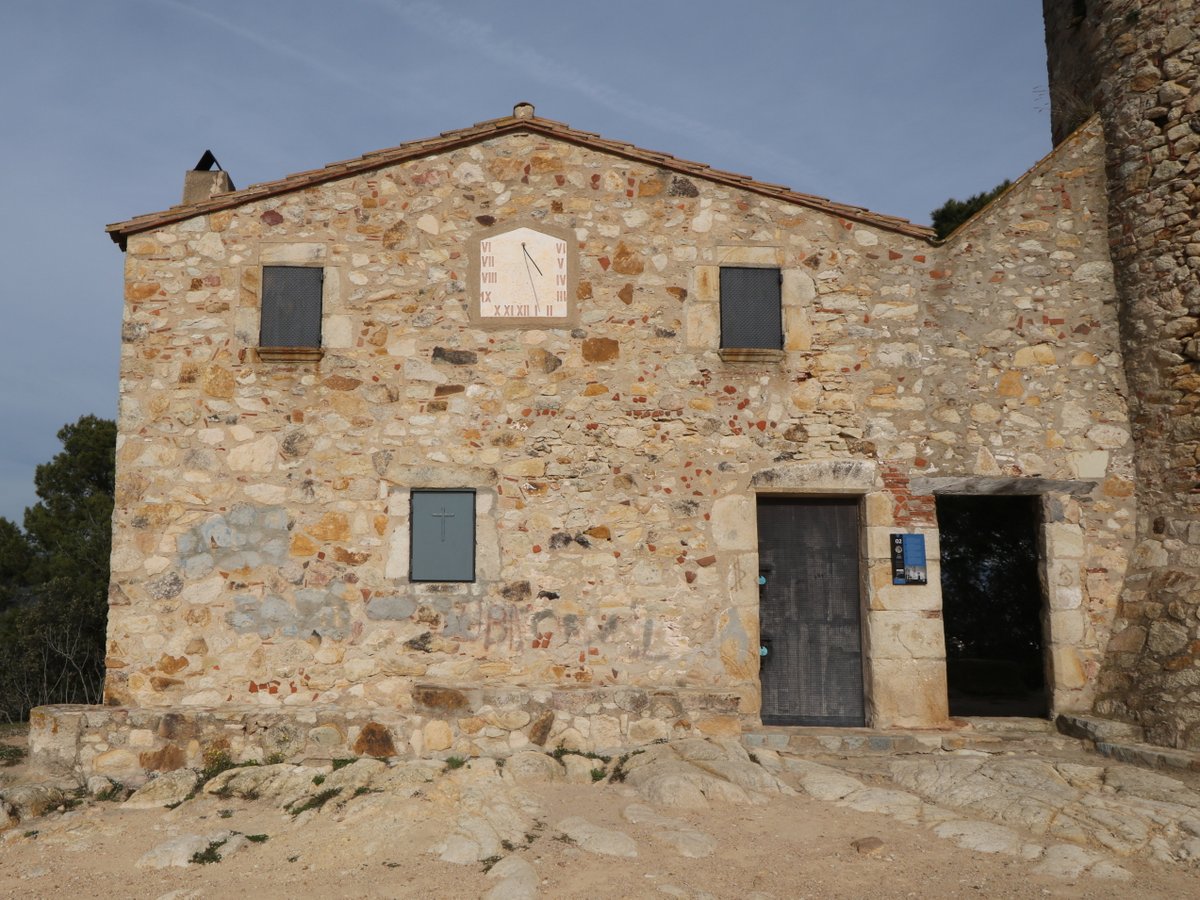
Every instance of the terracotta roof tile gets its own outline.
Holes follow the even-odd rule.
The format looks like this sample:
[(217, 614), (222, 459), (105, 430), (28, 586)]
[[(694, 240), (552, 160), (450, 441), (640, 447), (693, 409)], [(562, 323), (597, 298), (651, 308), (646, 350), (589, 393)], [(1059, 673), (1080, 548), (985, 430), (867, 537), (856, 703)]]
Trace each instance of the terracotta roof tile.
[(218, 195), (198, 203), (174, 206), (164, 211), (145, 214), (107, 226), (106, 231), (124, 249), (129, 236), (200, 215), (231, 208), (251, 201), (292, 192), (326, 182), (424, 156), (448, 151), (506, 133), (531, 133), (602, 151), (676, 172), (735, 187), (765, 196), (932, 242), (934, 238), (933, 230), (902, 218), (872, 212), (862, 207), (840, 204), (822, 197), (793, 191), (785, 186), (757, 181), (749, 176), (715, 169), (706, 164), (677, 158), (667, 153), (643, 149), (629, 143), (603, 138), (596, 133), (577, 130), (564, 123), (535, 116), (521, 117), (513, 115), (478, 123), (470, 127), (443, 132), (437, 137), (416, 140), (391, 148), (368, 152), (355, 159), (331, 163), (322, 168), (291, 174), (277, 180), (253, 185), (241, 190)]

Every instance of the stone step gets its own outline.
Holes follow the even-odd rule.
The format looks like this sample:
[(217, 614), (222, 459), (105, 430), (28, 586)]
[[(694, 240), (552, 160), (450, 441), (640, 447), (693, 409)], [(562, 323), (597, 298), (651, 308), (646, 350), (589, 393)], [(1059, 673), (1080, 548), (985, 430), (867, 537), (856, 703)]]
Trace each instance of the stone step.
[(962, 728), (917, 731), (795, 726), (764, 726), (744, 732), (741, 737), (743, 745), (750, 749), (761, 748), (807, 756), (831, 755), (846, 756), (883, 756), (961, 751), (972, 751), (989, 753), (1044, 752), (1081, 747), (1080, 739), (1057, 733), (1051, 723), (1033, 719), (997, 725), (997, 720), (967, 720)]
[(964, 727), (979, 733), (1028, 735), (1033, 734), (1052, 735), (1057, 732), (1055, 722), (1051, 719), (1014, 716), (1010, 717), (956, 717), (954, 721), (964, 723)]
[(1057, 717), (1056, 726), (1061, 733), (1079, 738), (1103, 755), (1123, 762), (1155, 769), (1167, 768), (1200, 773), (1200, 753), (1189, 750), (1157, 746), (1143, 742), (1143, 732), (1141, 728), (1131, 724), (1089, 716), (1070, 714), (1062, 714)]
[(1143, 732), (1141, 728), (1131, 724), (1089, 716), (1074, 714), (1060, 714), (1054, 723), (1060, 732), (1071, 736), (1096, 742), (1117, 743), (1125, 744), (1132, 743), (1139, 743), (1143, 741)]

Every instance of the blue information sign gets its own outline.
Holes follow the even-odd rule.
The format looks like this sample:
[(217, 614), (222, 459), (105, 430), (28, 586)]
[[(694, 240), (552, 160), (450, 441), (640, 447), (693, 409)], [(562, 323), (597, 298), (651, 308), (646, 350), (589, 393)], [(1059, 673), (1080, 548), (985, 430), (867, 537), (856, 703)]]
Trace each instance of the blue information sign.
[(927, 570), (924, 535), (918, 534), (897, 534), (890, 535), (893, 585), (923, 585), (927, 583)]

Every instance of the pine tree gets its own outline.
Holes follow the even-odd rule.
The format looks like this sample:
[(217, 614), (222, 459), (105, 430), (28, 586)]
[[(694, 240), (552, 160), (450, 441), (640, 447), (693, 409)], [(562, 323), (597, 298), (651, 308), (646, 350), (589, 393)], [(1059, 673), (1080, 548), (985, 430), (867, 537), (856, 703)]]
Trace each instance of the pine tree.
[(1007, 179), (991, 190), (974, 195), (963, 201), (952, 198), (931, 213), (932, 224), (938, 238), (943, 239), (1012, 185)]
[(33, 706), (51, 703), (98, 703), (102, 691), (114, 483), (116, 423), (88, 415), (58, 431), (64, 450), (36, 469), (35, 486), (39, 502), (25, 510), (23, 531), (7, 519), (0, 518), (0, 719), (24, 719)]

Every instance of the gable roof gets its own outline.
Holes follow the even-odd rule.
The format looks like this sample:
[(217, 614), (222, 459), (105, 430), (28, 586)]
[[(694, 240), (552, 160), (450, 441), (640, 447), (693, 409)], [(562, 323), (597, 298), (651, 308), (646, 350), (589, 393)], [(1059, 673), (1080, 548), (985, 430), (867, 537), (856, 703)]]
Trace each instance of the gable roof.
[(628, 143), (606, 139), (595, 133), (577, 130), (563, 123), (535, 116), (532, 104), (518, 104), (511, 115), (481, 122), (467, 128), (444, 132), (439, 136), (407, 142), (388, 149), (371, 152), (355, 159), (332, 163), (323, 167), (218, 195), (197, 203), (177, 205), (163, 211), (142, 215), (105, 227), (111, 238), (124, 250), (129, 236), (198, 216), (412, 160), (453, 150), (502, 135), (520, 133), (535, 134), (787, 202), (846, 219), (933, 242), (933, 229), (915, 224), (906, 219), (875, 213), (862, 207), (841, 204), (819, 196), (797, 192), (785, 186), (758, 181), (752, 177), (712, 168), (705, 164), (676, 158), (670, 154), (644, 149)]

